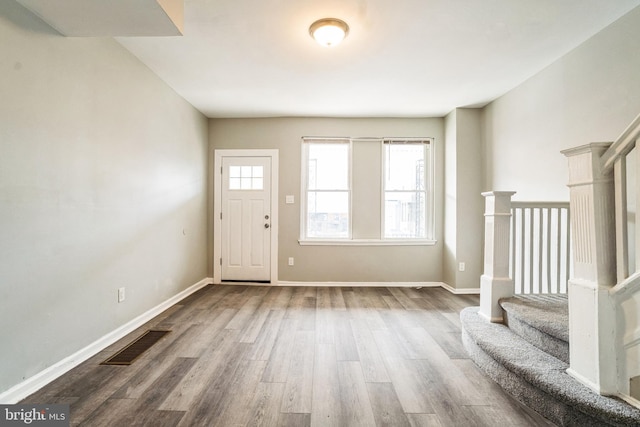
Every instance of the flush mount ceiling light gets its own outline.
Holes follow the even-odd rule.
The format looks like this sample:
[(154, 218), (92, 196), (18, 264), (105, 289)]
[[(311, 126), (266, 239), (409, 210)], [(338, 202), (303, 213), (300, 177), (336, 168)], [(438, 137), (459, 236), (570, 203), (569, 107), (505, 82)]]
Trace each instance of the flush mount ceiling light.
[(326, 18), (315, 21), (310, 27), (309, 30), (310, 35), (321, 45), (327, 47), (331, 47), (337, 45), (345, 38), (348, 33), (349, 29), (348, 25), (342, 20), (334, 18)]

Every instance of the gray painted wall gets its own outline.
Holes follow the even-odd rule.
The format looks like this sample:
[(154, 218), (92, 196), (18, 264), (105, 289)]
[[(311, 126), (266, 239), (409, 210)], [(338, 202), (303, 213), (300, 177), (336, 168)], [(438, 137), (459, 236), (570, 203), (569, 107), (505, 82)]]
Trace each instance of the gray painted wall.
[[(443, 264), (443, 281), (457, 289), (478, 288), (482, 271), (484, 219), (484, 200), (480, 193), (484, 190), (482, 178), (484, 175), (482, 129), (482, 110), (476, 109), (458, 108), (445, 117), (445, 205), (445, 230)], [(465, 271), (459, 271), (459, 265), (462, 261), (465, 265)]]
[(640, 50), (637, 45), (640, 38), (640, 8), (636, 8), (568, 54), (485, 108), (486, 178), (487, 187), (492, 190), (509, 190), (518, 191), (513, 200), (568, 201), (567, 176), (567, 164), (561, 150), (593, 142), (614, 141), (640, 112)]
[[(207, 276), (206, 218), (207, 120), (111, 38), (64, 38), (12, 1), (0, 3), (0, 205), (0, 393), (66, 357)], [(117, 303), (117, 287), (126, 287), (126, 301)]]
[[(417, 282), (442, 280), (443, 216), (442, 202), (444, 183), (443, 166), (444, 140), (442, 119), (352, 119), (296, 118), (270, 118), (266, 119), (212, 119), (209, 126), (211, 150), (220, 149), (279, 149), (280, 168), (279, 173), (280, 193), (279, 210), (279, 281), (347, 281)], [(393, 137), (435, 137), (435, 160), (436, 237), (438, 241), (435, 246), (300, 246), (298, 243), (300, 228), (301, 142), (302, 136)], [(284, 204), (285, 195), (295, 195), (296, 204)], [(295, 266), (287, 266), (288, 257), (295, 257)], [(379, 159), (372, 162), (372, 167), (380, 168)]]

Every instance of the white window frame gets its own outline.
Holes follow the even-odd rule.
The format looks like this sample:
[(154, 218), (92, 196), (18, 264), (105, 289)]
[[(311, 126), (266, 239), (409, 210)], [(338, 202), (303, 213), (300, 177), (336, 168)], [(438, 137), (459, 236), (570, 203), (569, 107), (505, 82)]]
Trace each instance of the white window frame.
[[(386, 137), (381, 142), (381, 162), (382, 180), (380, 188), (381, 192), (381, 210), (380, 239), (385, 242), (390, 243), (409, 244), (412, 242), (416, 244), (432, 245), (436, 243), (434, 236), (435, 227), (434, 215), (435, 217), (434, 196), (434, 138), (392, 138)], [(425, 237), (412, 237), (396, 238), (385, 237), (386, 199), (386, 176), (387, 172), (386, 163), (386, 151), (384, 145), (394, 143), (421, 143), (425, 146), (423, 147), (424, 169), (424, 176), (425, 208), (424, 212), (425, 218)]]
[[(381, 217), (380, 224), (380, 238), (370, 239), (353, 239), (352, 234), (353, 227), (352, 190), (352, 154), (353, 140), (363, 138), (343, 137), (302, 137), (301, 152), (301, 178), (300, 209), (300, 237), (298, 241), (301, 246), (431, 246), (436, 245), (435, 234), (435, 213), (434, 196), (435, 174), (435, 139), (430, 137), (419, 137), (415, 138), (397, 137), (371, 138), (379, 141), (381, 153), (381, 179), (378, 184), (381, 192), (380, 201), (381, 205), (380, 210)], [(308, 163), (305, 143), (314, 141), (344, 141), (349, 143), (348, 166), (349, 204), (348, 237), (340, 238), (312, 238), (306, 237), (307, 206), (307, 171)], [(385, 141), (424, 141), (429, 147), (429, 156), (425, 156), (425, 228), (426, 238), (384, 238), (385, 216), (385, 173), (384, 169), (385, 163), (384, 145)]]
[[(350, 138), (340, 137), (303, 137), (301, 155), (302, 176), (300, 201), (301, 207), (300, 230), (300, 244), (322, 244), (338, 242), (346, 243), (352, 240), (352, 141)], [(347, 156), (348, 174), (347, 180), (348, 206), (348, 228), (346, 237), (335, 237), (329, 238), (307, 237), (307, 220), (308, 216), (307, 209), (308, 183), (308, 144), (315, 143), (323, 143), (343, 143), (348, 144)]]

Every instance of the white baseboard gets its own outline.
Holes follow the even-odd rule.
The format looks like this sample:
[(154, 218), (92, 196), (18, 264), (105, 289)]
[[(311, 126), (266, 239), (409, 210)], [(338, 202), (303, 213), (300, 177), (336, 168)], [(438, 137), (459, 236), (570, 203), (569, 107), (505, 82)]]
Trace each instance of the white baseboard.
[(206, 278), (193, 285), (130, 321), (69, 356), (0, 394), (0, 404), (14, 404), (25, 398), (80, 364), (141, 326), (173, 305), (202, 288), (213, 283), (212, 278)]
[(480, 294), (480, 288), (455, 288), (443, 282), (309, 282), (287, 281), (279, 281), (275, 286), (305, 286), (328, 287), (385, 287), (389, 286), (396, 287), (411, 287), (415, 288), (426, 287), (441, 287), (454, 294)]
[(441, 285), (443, 288), (454, 294), (462, 295), (463, 294), (480, 294), (480, 288), (455, 288), (443, 282), (442, 281)]
[(626, 394), (622, 393), (620, 393), (616, 394), (616, 396), (633, 406), (640, 409), (640, 401)]
[(439, 287), (443, 285), (441, 282), (309, 282), (287, 281), (279, 281), (276, 286), (326, 287), (411, 287), (415, 288), (424, 287)]

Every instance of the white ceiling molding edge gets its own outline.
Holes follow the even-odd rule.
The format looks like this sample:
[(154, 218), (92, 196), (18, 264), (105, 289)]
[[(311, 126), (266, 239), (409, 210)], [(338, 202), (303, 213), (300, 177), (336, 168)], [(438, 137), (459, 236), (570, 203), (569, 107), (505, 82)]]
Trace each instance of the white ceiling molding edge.
[(108, 1), (100, 0), (16, 0), (63, 35), (71, 37), (106, 37), (167, 36), (182, 36), (184, 19), (184, 0), (112, 0)]

